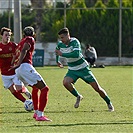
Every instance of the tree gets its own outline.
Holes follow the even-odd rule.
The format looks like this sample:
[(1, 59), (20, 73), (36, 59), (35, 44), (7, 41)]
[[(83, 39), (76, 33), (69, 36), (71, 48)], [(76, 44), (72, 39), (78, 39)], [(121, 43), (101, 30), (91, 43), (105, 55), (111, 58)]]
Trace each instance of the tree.
[(40, 36), (42, 23), (42, 17), (43, 11), (42, 10), (46, 2), (46, 0), (31, 0), (32, 6), (32, 7), (36, 12), (35, 23), (36, 37), (36, 41), (40, 41), (41, 40)]
[[(66, 7), (66, 24), (67, 26), (70, 30), (71, 35), (76, 37), (80, 40), (82, 44), (86, 44), (90, 43), (94, 46), (96, 47), (99, 56), (118, 56), (119, 26), (119, 1), (113, 0), (98, 0), (94, 3), (93, 7), (89, 8), (86, 4), (86, 1), (90, 1), (95, 2), (92, 0), (72, 0), (67, 3)], [(30, 25), (36, 28), (40, 28), (37, 33), (37, 40), (43, 42), (56, 42), (58, 37), (57, 33), (60, 28), (64, 27), (64, 2), (59, 2), (56, 4), (56, 8), (55, 9), (51, 8), (53, 7), (45, 8), (47, 5), (43, 0), (40, 1), (45, 3), (41, 4), (43, 5), (37, 5), (35, 4), (39, 1), (36, 0), (32, 1), (32, 8), (29, 6), (22, 7), (22, 21), (23, 27)], [(133, 51), (132, 53), (133, 41), (133, 30), (132, 26), (133, 22), (133, 10), (132, 8), (133, 0), (123, 0), (122, 3), (122, 56), (126, 56), (124, 57), (130, 56), (131, 58)], [(5, 13), (1, 14), (0, 15), (0, 20), (5, 20), (0, 22), (1, 27), (4, 26), (8, 25), (8, 12)], [(11, 19), (12, 21), (11, 22), (13, 23), (13, 19)], [(10, 17), (13, 18), (13, 15)], [(13, 29), (13, 26), (10, 28)]]

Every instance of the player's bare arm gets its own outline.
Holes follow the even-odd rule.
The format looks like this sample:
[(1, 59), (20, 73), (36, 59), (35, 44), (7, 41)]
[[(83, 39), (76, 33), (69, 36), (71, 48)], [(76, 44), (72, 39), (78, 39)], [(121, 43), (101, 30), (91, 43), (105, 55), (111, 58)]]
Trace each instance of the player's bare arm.
[(9, 70), (14, 69), (15, 69), (19, 67), (25, 57), (27, 52), (30, 48), (30, 45), (27, 43), (25, 43), (20, 55), (18, 63), (14, 66), (10, 68), (12, 69)]
[(16, 55), (13, 55), (12, 62), (11, 60), (11, 65), (13, 65), (15, 61), (16, 57)]

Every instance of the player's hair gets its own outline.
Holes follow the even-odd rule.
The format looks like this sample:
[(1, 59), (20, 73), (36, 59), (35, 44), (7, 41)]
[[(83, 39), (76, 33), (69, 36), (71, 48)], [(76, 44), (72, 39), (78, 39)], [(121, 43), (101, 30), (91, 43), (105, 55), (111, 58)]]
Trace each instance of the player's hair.
[(25, 36), (34, 36), (35, 35), (34, 28), (30, 26), (28, 26), (24, 28), (23, 32)]
[(90, 46), (91, 48), (91, 44), (87, 44), (86, 46), (87, 50)]
[(12, 33), (11, 29), (7, 28), (8, 27), (3, 27), (2, 29), (1, 27), (0, 35), (3, 35), (4, 31), (11, 32), (12, 35)]
[(62, 28), (58, 33), (58, 35), (65, 34), (69, 34), (69, 29), (65, 27), (66, 28)]

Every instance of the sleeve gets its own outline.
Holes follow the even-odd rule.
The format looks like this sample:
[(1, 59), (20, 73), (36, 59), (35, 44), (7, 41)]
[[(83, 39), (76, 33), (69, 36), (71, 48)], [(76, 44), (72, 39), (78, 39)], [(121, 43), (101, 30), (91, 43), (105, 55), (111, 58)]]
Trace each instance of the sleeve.
[(59, 57), (60, 56), (56, 55), (56, 63), (60, 62), (59, 61)]
[[(59, 57), (60, 56), (56, 55), (56, 63), (60, 62), (59, 61)], [(60, 44), (58, 43), (56, 47), (56, 50), (59, 50), (60, 49), (58, 45)]]

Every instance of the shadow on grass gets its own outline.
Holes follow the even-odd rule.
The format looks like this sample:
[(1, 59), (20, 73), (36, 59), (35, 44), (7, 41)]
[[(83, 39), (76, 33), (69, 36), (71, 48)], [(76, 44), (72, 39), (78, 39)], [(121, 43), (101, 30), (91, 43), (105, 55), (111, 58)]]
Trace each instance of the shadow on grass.
[(26, 126), (27, 125), (23, 126), (16, 126), (19, 127), (39, 127), (44, 126), (57, 127), (65, 127), (69, 126), (67, 127), (71, 126), (69, 127), (76, 126), (80, 126), (84, 125), (82, 126), (87, 125), (95, 125), (93, 126), (98, 125), (122, 125), (133, 124), (133, 121), (132, 120), (128, 122), (127, 121), (123, 121), (113, 122), (105, 122), (107, 123), (103, 122), (90, 122), (80, 123), (76, 123), (62, 124), (51, 124), (43, 125), (45, 124), (42, 125), (38, 124), (40, 125), (34, 124), (36, 125), (32, 125)]
[[(62, 114), (75, 113), (89, 113), (102, 112), (100, 111), (90, 111), (92, 110), (85, 111), (77, 110), (73, 111), (69, 111), (65, 110), (66, 111), (45, 111), (45, 113), (50, 114), (57, 114), (64, 113)], [(33, 111), (27, 111), (22, 108), (22, 110), (18, 111), (13, 111), (9, 110), (3, 111), (0, 110), (0, 114), (13, 114), (17, 113), (15, 114), (20, 113), (33, 113)], [(104, 111), (107, 112), (107, 111), (108, 110)]]
[[(52, 110), (46, 111), (45, 112), (45, 113), (50, 114), (57, 114), (64, 113), (62, 114), (69, 113), (94, 113), (98, 112), (96, 113), (100, 112), (98, 113), (103, 112), (110, 112), (107, 110), (96, 110), (92, 109), (84, 110), (80, 110), (74, 109), (76, 110), (56, 110), (50, 111)], [(16, 113), (24, 113), (31, 112), (31, 113), (34, 111), (27, 111), (23, 108), (25, 107), (0, 107), (0, 114), (4, 114), (9, 113), (13, 114)]]
[[(25, 111), (23, 107), (18, 107), (20, 108), (16, 107), (10, 107), (12, 108), (8, 107), (0, 107), (0, 114), (4, 114), (9, 113), (7, 114), (12, 113), (10, 114), (19, 113), (26, 113), (29, 111)], [(86, 113), (93, 112), (98, 112), (98, 111), (84, 110), (72, 110), (74, 111), (70, 110), (62, 110), (58, 111), (54, 110), (56, 111), (46, 111), (44, 112), (50, 114), (54, 114), (58, 113), (56, 114), (60, 113), (58, 114), (63, 113), (73, 113), (78, 112), (76, 113), (80, 112), (78, 113), (83, 112), (88, 112)], [(32, 112), (34, 111), (30, 111), (28, 112)], [(17, 110), (19, 111), (16, 111)]]
[[(48, 123), (50, 122), (41, 122), (41, 123), (36, 121), (36, 123), (29, 125), (24, 125), (14, 126), (17, 127), (22, 127), (26, 128), (35, 127), (42, 127), (46, 126), (53, 127), (69, 127), (80, 126), (89, 125), (87, 126), (92, 125), (92, 126), (95, 125), (93, 126), (100, 125), (131, 125), (133, 124), (133, 120), (119, 120), (121, 121), (105, 122), (81, 122), (67, 123), (55, 124), (51, 124), (55, 121)], [(59, 113), (71, 113), (80, 112), (78, 113), (83, 112), (92, 113), (92, 111), (90, 110), (85, 111), (84, 109), (84, 111), (80, 110), (72, 110), (74, 111), (66, 110), (62, 110), (58, 111), (46, 111), (46, 113), (56, 113), (54, 114)], [(19, 109), (20, 111), (9, 111), (9, 109), (5, 111), (2, 111), (1, 109), (4, 107), (0, 108), (0, 115), (1, 114), (11, 114), (24, 113), (22, 114), (29, 113), (33, 113), (33, 111), (29, 112), (25, 111), (26, 110), (22, 111), (20, 110), (23, 110), (24, 109), (19, 107)], [(0, 120), (1, 123), (3, 121), (1, 120)], [(14, 107), (12, 108), (16, 108), (18, 107)], [(96, 112), (98, 111), (93, 111)], [(3, 109), (5, 110), (5, 108)]]
[[(33, 113), (33, 111), (27, 111), (23, 108), (25, 107), (10, 107), (12, 108), (8, 107), (1, 107), (0, 110), (0, 114), (8, 114), (21, 113)], [(16, 112), (16, 110), (17, 110), (17, 111)]]

